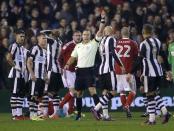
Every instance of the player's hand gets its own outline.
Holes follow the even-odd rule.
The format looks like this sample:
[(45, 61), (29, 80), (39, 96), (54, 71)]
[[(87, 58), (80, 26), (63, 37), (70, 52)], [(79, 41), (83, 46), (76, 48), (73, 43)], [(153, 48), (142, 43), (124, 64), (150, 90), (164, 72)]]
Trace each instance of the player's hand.
[(171, 71), (167, 71), (166, 74), (166, 78), (168, 81), (172, 81), (172, 78), (173, 76)]
[(124, 73), (125, 75), (126, 71), (124, 67), (120, 67), (123, 75)]
[(45, 79), (45, 83), (48, 84), (49, 84), (50, 80), (47, 76)]
[(64, 67), (65, 70), (68, 70), (70, 66), (71, 65), (66, 64)]
[(126, 77), (127, 82), (130, 83), (131, 81), (131, 74), (129, 72)]
[(140, 77), (140, 81), (143, 82), (144, 76), (142, 74)]
[(31, 79), (32, 81), (36, 81), (36, 76), (33, 74), (31, 74)]
[(21, 72), (22, 71), (20, 67), (15, 66), (14, 68), (18, 71)]
[(60, 70), (60, 74), (63, 75), (64, 69), (61, 68)]
[(140, 93), (142, 93), (143, 95), (144, 91), (144, 87), (142, 86), (140, 86)]

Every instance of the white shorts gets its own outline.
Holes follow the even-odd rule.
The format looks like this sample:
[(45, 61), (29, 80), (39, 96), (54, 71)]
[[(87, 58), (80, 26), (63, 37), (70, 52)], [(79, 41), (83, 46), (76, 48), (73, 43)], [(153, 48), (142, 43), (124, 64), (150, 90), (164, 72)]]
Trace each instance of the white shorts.
[(117, 93), (119, 93), (123, 91), (131, 91), (135, 93), (136, 93), (136, 81), (134, 75), (131, 75), (131, 79), (130, 82), (131, 80), (130, 84), (128, 81), (127, 83), (126, 76), (128, 75), (125, 74), (123, 75), (116, 75), (117, 81)]
[(75, 86), (75, 82), (76, 76), (75, 72), (72, 72), (67, 70), (63, 70), (62, 80), (64, 85), (64, 87), (69, 88), (74, 88)]

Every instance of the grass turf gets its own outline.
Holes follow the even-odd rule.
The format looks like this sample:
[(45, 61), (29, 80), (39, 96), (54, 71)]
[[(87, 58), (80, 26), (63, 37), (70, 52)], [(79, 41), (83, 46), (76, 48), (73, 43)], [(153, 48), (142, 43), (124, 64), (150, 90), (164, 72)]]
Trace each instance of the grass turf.
[(124, 113), (122, 112), (112, 112), (111, 115), (114, 120), (115, 118), (115, 121), (97, 121), (94, 119), (90, 113), (85, 113), (86, 117), (82, 118), (81, 121), (74, 121), (74, 118), (61, 118), (57, 120), (51, 120), (39, 121), (39, 122), (27, 120), (23, 121), (14, 121), (10, 119), (12, 115), (5, 113), (0, 113), (0, 131), (173, 131), (174, 129), (174, 120), (172, 116), (171, 120), (167, 124), (163, 125), (161, 123), (160, 118), (157, 118), (157, 124), (153, 126), (148, 126), (142, 123), (146, 119), (140, 117), (141, 112), (133, 112), (133, 117), (132, 119), (128, 119), (126, 118)]

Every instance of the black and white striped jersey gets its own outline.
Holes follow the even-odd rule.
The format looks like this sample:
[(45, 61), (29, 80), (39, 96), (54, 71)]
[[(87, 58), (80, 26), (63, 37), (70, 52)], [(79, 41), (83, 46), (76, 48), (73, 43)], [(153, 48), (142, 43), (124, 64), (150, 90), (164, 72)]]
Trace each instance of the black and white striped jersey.
[[(24, 74), (23, 73), (25, 69), (26, 64), (25, 63), (24, 53), (23, 46), (18, 45), (20, 44), (14, 43), (13, 43), (10, 48), (9, 52), (12, 56), (12, 58), (15, 64), (15, 67), (12, 67), (8, 76), (8, 78), (24, 78)], [(16, 68), (20, 69), (20, 71), (18, 70), (16, 70)]]
[(157, 76), (162, 76), (163, 74), (162, 68), (157, 59), (158, 55), (160, 55), (161, 49), (161, 41), (160, 43), (159, 39), (150, 37), (150, 38), (145, 39), (140, 45), (140, 56), (142, 57), (143, 69), (143, 75), (146, 76), (156, 77)]
[(55, 72), (56, 73), (60, 73), (60, 66), (58, 62), (58, 59), (60, 55), (61, 47), (62, 43), (61, 40), (57, 39), (59, 40), (55, 40), (53, 39), (48, 37), (47, 40), (47, 71)]
[(25, 82), (27, 82), (29, 78), (29, 72), (27, 68), (27, 59), (28, 59), (30, 55), (30, 51), (24, 47), (23, 46), (24, 54), (24, 59), (25, 65), (24, 76)]
[[(33, 60), (33, 71), (34, 73), (36, 78), (39, 78), (44, 79), (44, 76), (46, 72), (46, 50), (42, 48), (37, 44), (38, 45), (33, 46), (33, 47), (30, 52), (30, 58), (34, 59)], [(31, 77), (29, 74), (29, 79), (31, 79)]]
[(108, 73), (112, 71), (114, 71), (114, 65), (115, 61), (113, 60), (116, 60), (119, 65), (122, 65), (122, 63), (119, 58), (115, 49), (116, 45), (116, 39), (114, 37), (110, 36), (107, 36), (103, 37), (99, 44), (99, 50), (101, 58), (101, 63), (99, 68), (99, 72), (100, 76), (102, 74)]

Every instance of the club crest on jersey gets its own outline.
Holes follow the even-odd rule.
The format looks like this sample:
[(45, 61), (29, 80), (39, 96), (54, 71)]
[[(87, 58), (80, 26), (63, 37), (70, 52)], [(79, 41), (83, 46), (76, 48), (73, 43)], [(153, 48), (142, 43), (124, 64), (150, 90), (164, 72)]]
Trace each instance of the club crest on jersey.
[(16, 58), (18, 61), (23, 61), (23, 56), (21, 55), (17, 55)]
[(46, 58), (41, 56), (38, 56), (37, 58), (37, 62), (38, 61), (42, 63), (45, 62)]

